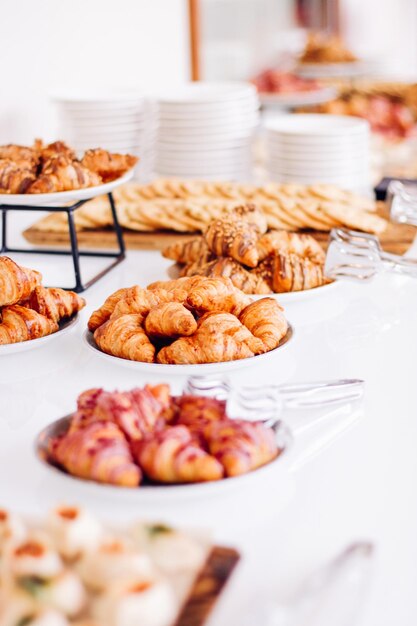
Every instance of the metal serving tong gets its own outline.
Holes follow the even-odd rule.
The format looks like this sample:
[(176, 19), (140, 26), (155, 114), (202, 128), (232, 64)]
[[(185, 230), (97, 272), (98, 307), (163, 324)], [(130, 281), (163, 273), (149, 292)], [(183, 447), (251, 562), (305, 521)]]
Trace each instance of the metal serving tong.
[(404, 258), (403, 256), (393, 254), (383, 251), (377, 237), (370, 234), (337, 228), (331, 230), (325, 265), (325, 274), (328, 278), (335, 279), (345, 278), (364, 281), (369, 280), (379, 273), (386, 271), (393, 271), (417, 278), (417, 260)]
[(196, 376), (188, 378), (184, 392), (195, 395), (213, 397), (227, 401), (228, 409), (231, 413), (235, 412), (242, 418), (256, 419), (271, 424), (275, 422), (285, 409), (310, 409), (324, 407), (335, 404), (352, 402), (361, 398), (364, 392), (364, 381), (359, 379), (346, 379), (321, 381), (310, 383), (299, 383), (279, 385), (267, 385), (254, 387), (248, 386), (238, 388), (231, 385), (227, 378), (212, 378), (200, 376)]
[(390, 217), (393, 222), (417, 226), (417, 186), (411, 185), (406, 185), (400, 181), (394, 180), (388, 184), (386, 200), (390, 213)]

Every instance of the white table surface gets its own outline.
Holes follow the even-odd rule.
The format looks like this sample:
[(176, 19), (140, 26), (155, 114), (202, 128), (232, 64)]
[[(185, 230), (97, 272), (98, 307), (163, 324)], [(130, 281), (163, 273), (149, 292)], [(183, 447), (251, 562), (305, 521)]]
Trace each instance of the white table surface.
[[(330, 294), (287, 306), (287, 315), (297, 331), (291, 345), (268, 364), (231, 373), (229, 378), (239, 384), (251, 384), (353, 377), (366, 379), (366, 394), (362, 411), (338, 413), (295, 438), (295, 445), (267, 481), (253, 481), (248, 487), (216, 497), (148, 505), (133, 496), (113, 499), (81, 489), (76, 482), (61, 480), (37, 461), (33, 451), (34, 437), (44, 425), (72, 411), (78, 393), (92, 386), (127, 389), (156, 379), (98, 359), (80, 340), (89, 314), (116, 288), (162, 279), (169, 263), (153, 252), (129, 252), (127, 260), (84, 294), (88, 303), (75, 330), (40, 349), (0, 358), (0, 499), (3, 506), (35, 514), (58, 502), (83, 502), (105, 518), (126, 521), (142, 516), (211, 529), (214, 540), (238, 547), (243, 558), (211, 618), (208, 626), (248, 625), (247, 614), (266, 599), (284, 597), (311, 572), (352, 542), (362, 538), (376, 543), (376, 562), (370, 593), (357, 626), (406, 626), (417, 623), (417, 497), (416, 493), (417, 391), (416, 373), (417, 339), (417, 283), (405, 277), (385, 275), (369, 284), (345, 283)], [(70, 268), (68, 259), (42, 256), (13, 255), (16, 260), (43, 271), (46, 284), (63, 284)], [(174, 390), (179, 390), (183, 380), (175, 375), (172, 379)], [(95, 262), (87, 259), (88, 270), (92, 272)], [(258, 619), (252, 626), (264, 626)], [(294, 418), (287, 415), (290, 426)]]

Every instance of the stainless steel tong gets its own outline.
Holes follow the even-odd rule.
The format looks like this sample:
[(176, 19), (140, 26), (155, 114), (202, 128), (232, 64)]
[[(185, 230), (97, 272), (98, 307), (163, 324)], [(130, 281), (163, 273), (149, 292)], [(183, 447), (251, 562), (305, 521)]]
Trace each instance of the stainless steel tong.
[(379, 273), (386, 271), (392, 271), (417, 278), (417, 260), (405, 258), (399, 255), (391, 254), (383, 251), (377, 237), (370, 234), (337, 228), (330, 231), (329, 244), (326, 256), (325, 269), (325, 274), (328, 278), (335, 279), (345, 278), (363, 281), (369, 280)]
[(285, 409), (304, 409), (324, 407), (335, 404), (352, 402), (361, 398), (364, 392), (364, 381), (359, 379), (350, 379), (330, 380), (307, 383), (299, 383), (279, 385), (262, 385), (255, 387), (247, 386), (240, 388), (231, 385), (227, 378), (212, 378), (200, 376), (195, 376), (188, 379), (184, 391), (194, 395), (213, 397), (227, 401), (228, 410), (232, 416), (235, 412), (237, 416), (260, 420), (272, 424), (277, 420)]

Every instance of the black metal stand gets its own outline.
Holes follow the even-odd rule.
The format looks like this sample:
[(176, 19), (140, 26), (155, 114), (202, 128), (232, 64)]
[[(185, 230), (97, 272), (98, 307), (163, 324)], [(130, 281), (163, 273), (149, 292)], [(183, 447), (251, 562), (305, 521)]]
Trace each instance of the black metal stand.
[[(1, 254), (8, 253), (37, 253), (53, 255), (72, 255), (75, 278), (75, 285), (72, 289), (78, 293), (82, 292), (95, 283), (117, 265), (125, 258), (125, 246), (122, 229), (119, 223), (115, 207), (114, 199), (112, 193), (107, 193), (109, 200), (113, 221), (113, 225), (118, 245), (118, 250), (114, 252), (102, 252), (79, 249), (78, 240), (74, 219), (74, 211), (84, 204), (88, 200), (82, 200), (70, 206), (61, 207), (43, 206), (30, 206), (0, 205), (0, 209), (2, 216), (2, 227)], [(20, 211), (18, 210), (34, 211), (63, 212), (67, 214), (71, 250), (28, 248), (12, 248), (7, 246), (7, 215), (9, 211)], [(112, 258), (114, 261), (94, 277), (84, 284), (81, 277), (80, 258), (83, 256), (87, 257), (108, 258)]]

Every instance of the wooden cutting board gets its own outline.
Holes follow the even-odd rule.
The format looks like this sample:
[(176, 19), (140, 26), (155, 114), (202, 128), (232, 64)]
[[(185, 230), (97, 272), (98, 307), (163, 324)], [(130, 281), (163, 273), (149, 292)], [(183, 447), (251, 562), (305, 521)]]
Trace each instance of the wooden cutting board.
[[(133, 250), (160, 250), (174, 242), (190, 240), (199, 234), (193, 233), (180, 233), (169, 231), (140, 232), (125, 230), (124, 235), (127, 248)], [(404, 254), (412, 244), (417, 233), (417, 228), (412, 226), (389, 223), (387, 230), (380, 237), (381, 245), (388, 252), (399, 254)], [(116, 247), (116, 238), (113, 230), (102, 230), (80, 231), (78, 235), (79, 244), (81, 248), (102, 249), (112, 249)], [(69, 233), (57, 233), (40, 231), (33, 225), (22, 233), (28, 242), (38, 246), (51, 247), (69, 247)], [(304, 231), (311, 233), (325, 248), (328, 238), (328, 233), (317, 231)], [(385, 208), (381, 207), (378, 212), (381, 216), (387, 217)]]

